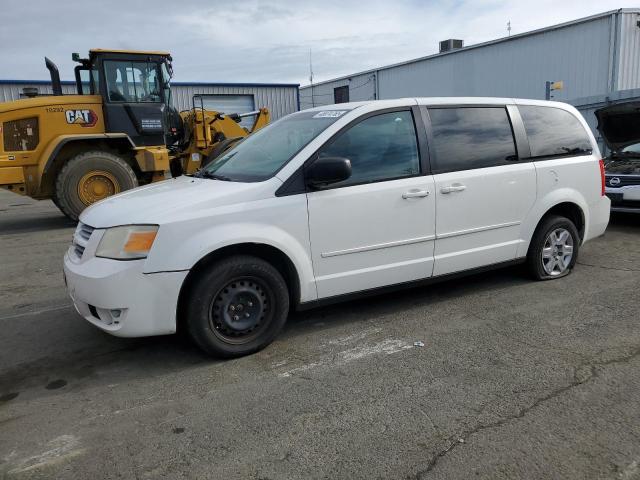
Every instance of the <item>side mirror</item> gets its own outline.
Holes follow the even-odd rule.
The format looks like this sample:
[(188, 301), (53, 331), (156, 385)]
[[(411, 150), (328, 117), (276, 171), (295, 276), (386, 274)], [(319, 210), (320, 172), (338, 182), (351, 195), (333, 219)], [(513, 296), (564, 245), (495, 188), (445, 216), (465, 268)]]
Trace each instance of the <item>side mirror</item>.
[(348, 179), (352, 173), (351, 163), (349, 159), (340, 157), (326, 157), (319, 158), (308, 168), (306, 175), (308, 185), (314, 188), (319, 189), (326, 187), (328, 185)]

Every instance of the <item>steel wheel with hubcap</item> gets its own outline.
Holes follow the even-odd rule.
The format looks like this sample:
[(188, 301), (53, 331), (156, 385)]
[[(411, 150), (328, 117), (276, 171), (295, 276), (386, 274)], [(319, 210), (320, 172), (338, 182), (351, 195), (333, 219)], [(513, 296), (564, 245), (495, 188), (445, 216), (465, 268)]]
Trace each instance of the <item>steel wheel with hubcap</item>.
[(273, 294), (270, 288), (257, 277), (241, 277), (232, 280), (219, 291), (212, 301), (210, 311), (210, 326), (213, 332), (217, 337), (226, 342), (236, 344), (246, 343), (250, 338), (259, 336), (262, 329), (270, 323), (272, 311), (270, 307), (273, 302)]
[(563, 277), (569, 273), (575, 264), (577, 258), (580, 240), (579, 234), (576, 227), (570, 219), (560, 216), (552, 215), (542, 219), (531, 241), (527, 258), (530, 270), (534, 277), (541, 280), (548, 280)]
[(196, 269), (189, 281), (187, 293), (182, 303), (181, 312), (190, 336), (198, 346), (211, 355), (228, 358), (250, 354), (263, 348), (273, 341), (286, 322), (289, 309), (289, 293), (287, 285), (281, 273), (272, 265), (263, 259), (247, 255), (236, 255)]

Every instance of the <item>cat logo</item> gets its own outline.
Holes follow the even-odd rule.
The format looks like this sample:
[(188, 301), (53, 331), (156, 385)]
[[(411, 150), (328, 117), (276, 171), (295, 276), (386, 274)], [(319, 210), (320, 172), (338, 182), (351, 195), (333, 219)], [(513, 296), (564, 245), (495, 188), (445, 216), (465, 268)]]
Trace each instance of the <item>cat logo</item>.
[(66, 110), (65, 113), (67, 123), (72, 124), (77, 124), (83, 127), (92, 127), (96, 125), (98, 118), (95, 112), (87, 109), (81, 110)]

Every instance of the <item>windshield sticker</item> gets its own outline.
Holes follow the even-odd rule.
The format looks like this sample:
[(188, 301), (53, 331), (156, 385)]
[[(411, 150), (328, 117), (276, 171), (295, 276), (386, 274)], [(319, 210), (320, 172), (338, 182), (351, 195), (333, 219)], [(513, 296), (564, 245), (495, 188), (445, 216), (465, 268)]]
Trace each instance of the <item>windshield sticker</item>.
[(319, 112), (312, 117), (313, 118), (336, 118), (341, 116), (347, 112), (346, 110), (331, 110), (329, 111), (323, 111)]

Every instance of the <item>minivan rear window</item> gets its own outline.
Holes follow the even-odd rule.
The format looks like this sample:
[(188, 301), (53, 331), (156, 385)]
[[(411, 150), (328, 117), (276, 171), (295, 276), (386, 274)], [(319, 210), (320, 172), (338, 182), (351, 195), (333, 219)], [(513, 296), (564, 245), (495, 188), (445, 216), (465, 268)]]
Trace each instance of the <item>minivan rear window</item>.
[(431, 121), (433, 135), (432, 156), (431, 160), (433, 173), (441, 173), (502, 165), (517, 160), (516, 148), (509, 118), (506, 109), (502, 107), (461, 107), (459, 108), (429, 108), (429, 114)]
[(553, 107), (539, 106), (518, 106), (528, 138), (532, 157), (550, 157), (591, 154), (592, 148), (589, 138), (580, 121), (572, 114), (565, 110)]

